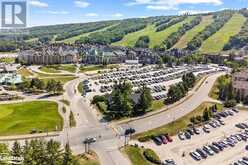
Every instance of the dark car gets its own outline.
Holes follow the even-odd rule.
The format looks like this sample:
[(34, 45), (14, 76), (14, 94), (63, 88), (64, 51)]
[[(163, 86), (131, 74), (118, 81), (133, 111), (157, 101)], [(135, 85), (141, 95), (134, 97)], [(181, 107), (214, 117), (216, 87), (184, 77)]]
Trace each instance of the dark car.
[(190, 133), (186, 132), (184, 134), (187, 139), (191, 139), (191, 137)]
[(200, 149), (196, 149), (196, 152), (200, 154), (203, 159), (206, 159), (208, 157), (206, 153), (202, 150)]
[(211, 145), (208, 146), (216, 153), (219, 153), (220, 150), (215, 146)]
[(168, 142), (167, 138), (163, 135), (159, 136), (162, 141), (163, 144), (167, 144)]
[(154, 140), (155, 144), (160, 145), (162, 144), (162, 140), (158, 137), (153, 137), (153, 142)]

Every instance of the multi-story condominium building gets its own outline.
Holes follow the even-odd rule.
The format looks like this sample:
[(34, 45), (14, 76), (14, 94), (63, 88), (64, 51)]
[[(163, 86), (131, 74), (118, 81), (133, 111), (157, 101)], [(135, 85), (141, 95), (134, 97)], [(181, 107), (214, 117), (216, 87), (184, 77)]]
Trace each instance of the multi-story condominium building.
[(59, 45), (54, 46), (53, 45), (35, 50), (31, 50), (21, 51), (18, 56), (18, 61), (27, 64), (35, 64), (44, 65), (59, 64), (74, 63), (78, 62), (79, 58), (79, 55), (77, 49), (74, 49), (76, 48), (65, 45)]
[(240, 72), (238, 72), (234, 74), (233, 75), (232, 82), (233, 88), (235, 93), (240, 95), (241, 100), (244, 100), (248, 95), (248, 69), (244, 70)]

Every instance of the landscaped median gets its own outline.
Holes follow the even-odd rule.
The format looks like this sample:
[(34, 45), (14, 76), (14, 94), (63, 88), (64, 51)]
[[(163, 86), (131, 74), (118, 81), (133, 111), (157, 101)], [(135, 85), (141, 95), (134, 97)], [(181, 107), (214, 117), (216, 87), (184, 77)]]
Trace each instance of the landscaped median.
[(125, 146), (122, 151), (127, 155), (130, 160), (132, 164), (133, 165), (146, 165), (159, 164), (161, 163), (160, 159), (156, 153), (152, 150), (150, 149), (146, 149), (136, 146)]
[(140, 141), (144, 142), (149, 140), (154, 136), (155, 136), (168, 133), (168, 134), (172, 136), (185, 129), (191, 124), (192, 125), (193, 120), (201, 120), (199, 124), (202, 122), (204, 113), (205, 110), (208, 109), (213, 106), (216, 105), (217, 110), (221, 110), (223, 106), (220, 104), (218, 104), (210, 102), (205, 102), (203, 103), (190, 113), (183, 117), (173, 122), (157, 128), (155, 129), (150, 130), (143, 133), (137, 134), (132, 137)]
[(41, 133), (54, 131), (58, 131), (62, 130), (63, 126), (63, 120), (58, 111), (58, 106), (56, 102), (46, 101), (34, 101), (32, 102), (27, 102), (11, 104), (4, 104), (0, 105), (0, 126), (1, 124), (0, 131), (0, 136), (20, 135), (34, 133)]

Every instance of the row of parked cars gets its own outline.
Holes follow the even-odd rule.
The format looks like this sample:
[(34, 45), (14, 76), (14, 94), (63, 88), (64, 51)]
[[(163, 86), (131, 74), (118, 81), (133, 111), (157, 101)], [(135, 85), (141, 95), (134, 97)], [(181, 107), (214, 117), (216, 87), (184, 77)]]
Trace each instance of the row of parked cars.
[(248, 157), (246, 156), (245, 156), (240, 159), (230, 164), (231, 165), (248, 165)]
[(201, 148), (198, 148), (194, 151), (189, 153), (192, 158), (197, 161), (208, 158), (210, 156), (214, 156), (212, 155), (217, 154), (219, 153), (225, 149), (229, 147), (235, 147), (236, 144), (242, 141), (247, 141), (248, 139), (248, 132), (247, 130), (245, 131), (231, 135), (222, 140), (215, 142), (209, 143), (211, 144), (206, 145)]
[(179, 139), (181, 140), (192, 139), (190, 138), (194, 135), (200, 135), (201, 132), (199, 128), (193, 127), (189, 127), (189, 128), (184, 131), (185, 132), (180, 132), (178, 135)]
[[(227, 110), (220, 112), (214, 111), (214, 118), (208, 122), (203, 125), (202, 130), (198, 128), (194, 127), (190, 127), (184, 131), (179, 133), (178, 136), (180, 140), (192, 139), (190, 138), (194, 135), (198, 135), (203, 132), (206, 133), (210, 133), (211, 131), (209, 130), (220, 127), (225, 125), (225, 122), (221, 119), (224, 118), (225, 118), (229, 116), (234, 116), (234, 114), (240, 112), (236, 109), (230, 109), (232, 110)], [(239, 123), (241, 124), (235, 125), (238, 127), (244, 129), (248, 128), (248, 124), (243, 123)]]
[(169, 143), (173, 141), (173, 139), (167, 134), (162, 134), (158, 136), (154, 136), (152, 139), (156, 145), (160, 145)]

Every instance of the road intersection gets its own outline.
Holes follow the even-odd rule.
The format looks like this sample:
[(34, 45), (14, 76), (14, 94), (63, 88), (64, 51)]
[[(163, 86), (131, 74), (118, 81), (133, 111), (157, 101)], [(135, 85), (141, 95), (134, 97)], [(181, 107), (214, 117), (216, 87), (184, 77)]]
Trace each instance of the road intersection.
[[(47, 137), (60, 141), (64, 146), (68, 141), (75, 154), (79, 154), (84, 152), (83, 139), (90, 137), (95, 137), (98, 141), (90, 146), (97, 153), (100, 159), (101, 164), (106, 165), (128, 165), (132, 163), (121, 153), (119, 149), (124, 143), (124, 139), (121, 135), (126, 127), (132, 127), (139, 133), (167, 124), (191, 112), (204, 101), (214, 101), (207, 96), (216, 79), (226, 73), (222, 72), (215, 73), (208, 76), (196, 91), (194, 88), (191, 92), (191, 96), (180, 104), (168, 109), (168, 107), (159, 113), (138, 119), (119, 124), (109, 123), (102, 120), (93, 106), (91, 106), (89, 101), (82, 97), (80, 93), (77, 90), (78, 84), (89, 77), (85, 74), (76, 72), (77, 78), (65, 84), (64, 89), (65, 91), (64, 95), (56, 98), (49, 98), (49, 100), (55, 100), (59, 105), (61, 110), (63, 105), (59, 100), (63, 99), (68, 100), (71, 104), (67, 108), (67, 113), (62, 115), (65, 121), (64, 129), (59, 136), (53, 137)], [(70, 128), (68, 120), (69, 120), (69, 111), (72, 111), (75, 117), (76, 123), (76, 127)], [(25, 100), (26, 101), (40, 99), (38, 96), (34, 98)]]

